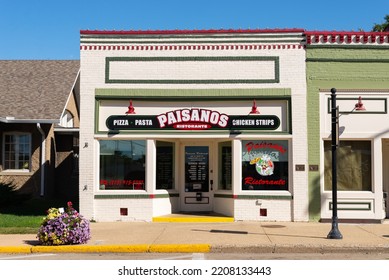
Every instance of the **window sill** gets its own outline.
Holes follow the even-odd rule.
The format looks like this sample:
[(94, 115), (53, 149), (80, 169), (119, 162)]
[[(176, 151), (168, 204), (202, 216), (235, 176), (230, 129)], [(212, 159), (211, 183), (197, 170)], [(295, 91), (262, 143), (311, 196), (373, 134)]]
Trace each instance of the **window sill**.
[(0, 172), (0, 175), (5, 176), (31, 176), (35, 173), (28, 170), (4, 170)]

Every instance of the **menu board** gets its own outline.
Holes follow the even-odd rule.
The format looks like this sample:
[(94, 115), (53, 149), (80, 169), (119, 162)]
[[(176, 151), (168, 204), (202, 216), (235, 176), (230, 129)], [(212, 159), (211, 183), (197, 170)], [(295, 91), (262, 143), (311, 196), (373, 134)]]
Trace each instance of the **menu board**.
[(209, 192), (209, 150), (208, 146), (186, 146), (185, 149), (185, 192)]

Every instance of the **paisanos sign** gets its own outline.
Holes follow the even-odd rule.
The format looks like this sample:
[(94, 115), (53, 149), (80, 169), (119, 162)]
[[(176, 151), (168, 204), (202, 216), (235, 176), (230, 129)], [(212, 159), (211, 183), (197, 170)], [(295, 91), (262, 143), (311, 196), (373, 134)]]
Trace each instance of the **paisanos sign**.
[(180, 110), (171, 111), (158, 115), (114, 115), (107, 118), (106, 123), (107, 127), (111, 130), (134, 130), (155, 129), (178, 130), (205, 130), (209, 129), (224, 130), (276, 130), (280, 125), (280, 119), (274, 115), (229, 115), (216, 111), (207, 109), (195, 108), (190, 109), (185, 108)]

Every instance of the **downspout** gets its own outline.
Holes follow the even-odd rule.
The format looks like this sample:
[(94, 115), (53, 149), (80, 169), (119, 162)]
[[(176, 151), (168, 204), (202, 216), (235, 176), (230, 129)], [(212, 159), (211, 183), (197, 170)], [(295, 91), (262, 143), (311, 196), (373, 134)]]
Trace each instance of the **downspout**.
[(41, 127), (40, 123), (37, 123), (37, 128), (39, 132), (40, 132), (42, 137), (41, 144), (41, 171), (40, 190), (40, 196), (44, 196), (45, 192), (45, 166), (46, 144), (46, 137), (44, 132), (42, 128)]

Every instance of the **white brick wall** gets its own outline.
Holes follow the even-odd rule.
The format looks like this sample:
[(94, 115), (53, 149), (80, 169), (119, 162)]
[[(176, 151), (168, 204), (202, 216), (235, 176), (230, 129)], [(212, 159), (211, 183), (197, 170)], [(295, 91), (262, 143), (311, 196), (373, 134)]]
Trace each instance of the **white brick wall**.
[[(100, 88), (177, 89), (244, 89), (291, 88), (292, 118), (293, 136), (272, 135), (268, 136), (262, 134), (249, 136), (259, 139), (266, 137), (270, 139), (290, 139), (290, 190), (294, 199), (292, 201), (286, 200), (263, 200), (263, 206), (268, 208), (268, 217), (259, 217), (259, 207), (255, 204), (255, 200), (234, 200), (233, 206), (236, 219), (241, 220), (287, 220), (308, 221), (307, 144), (306, 95), (305, 50), (295, 45), (290, 48), (277, 44), (273, 47), (252, 49), (248, 48), (201, 49), (201, 48), (162, 50), (149, 49), (139, 50), (86, 50), (82, 47), (81, 54), (81, 96), (80, 167), (80, 211), (85, 217), (103, 221), (108, 220), (127, 220), (136, 219), (150, 221), (154, 213), (158, 213), (152, 206), (153, 202), (149, 199), (123, 199), (105, 199), (95, 200), (94, 196), (98, 191), (98, 145), (97, 138), (104, 135), (95, 135), (95, 89)], [(280, 67), (280, 82), (268, 84), (264, 83), (254, 84), (116, 84), (105, 84), (105, 57), (183, 57), (223, 57), (268, 56), (279, 57)], [(223, 67), (217, 67), (217, 61), (212, 61), (212, 65), (197, 70), (202, 76), (194, 78), (214, 77), (215, 70), (222, 72)], [(248, 67), (247, 77), (261, 77), (260, 71), (254, 67)], [(130, 214), (127, 218), (120, 216), (119, 207), (128, 207)], [(294, 171), (295, 164), (305, 164), (305, 171)], [(169, 69), (169, 79), (174, 79), (174, 69)], [(238, 189), (237, 194), (244, 194)], [(203, 69), (209, 69), (208, 73)], [(202, 65), (208, 63), (203, 61)], [(268, 77), (269, 72), (265, 72)], [(220, 77), (223, 73), (218, 73)]]
[[(150, 222), (153, 215), (153, 208), (152, 199), (100, 199), (95, 201), (95, 210), (94, 219), (99, 222), (110, 221), (146, 221)], [(123, 217), (120, 213), (120, 208), (128, 208), (128, 215)]]
[[(261, 221), (292, 221), (292, 215), (291, 211), (292, 207), (290, 200), (276, 200), (254, 199), (234, 199), (235, 217), (234, 215), (236, 221), (242, 220)], [(267, 216), (260, 216), (260, 209), (267, 209)]]

